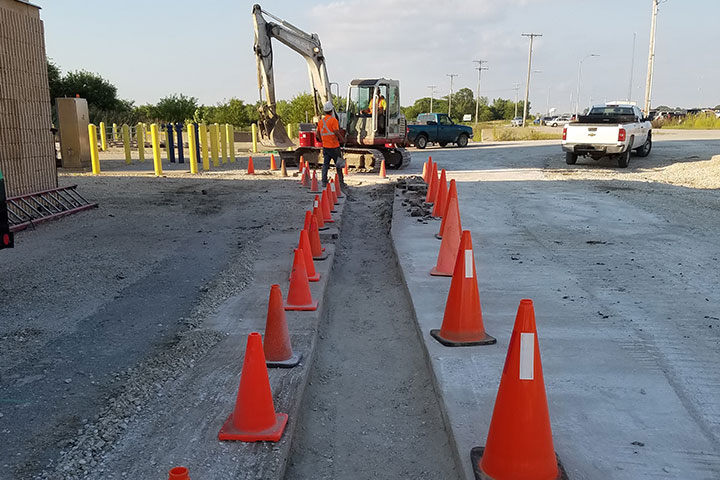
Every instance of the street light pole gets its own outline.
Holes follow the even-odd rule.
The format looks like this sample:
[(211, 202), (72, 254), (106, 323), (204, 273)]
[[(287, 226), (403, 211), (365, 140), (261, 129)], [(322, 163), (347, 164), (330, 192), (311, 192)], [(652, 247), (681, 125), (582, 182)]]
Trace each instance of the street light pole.
[(430, 108), (430, 112), (428, 113), (433, 113), (433, 107), (434, 91), (436, 87), (435, 85), (432, 85), (427, 87), (428, 88), (431, 90)]
[(517, 111), (518, 107), (518, 100), (520, 83), (516, 83), (514, 84), (515, 94), (515, 101), (514, 118), (518, 117)]
[(481, 78), (481, 74), (482, 70), (487, 70), (488, 68), (483, 66), (484, 63), (487, 63), (487, 61), (479, 60), (474, 60), (474, 63), (478, 64), (476, 68), (478, 71), (478, 79), (476, 91), (476, 97), (475, 120), (475, 127), (477, 128), (478, 119), (479, 111), (479, 103), (480, 95), (479, 97), (480, 90)]
[(448, 99), (448, 117), (451, 117), (451, 108), (453, 89), (453, 83), (454, 77), (458, 76), (458, 74), (445, 74), (450, 77), (450, 93)]
[(523, 119), (522, 126), (525, 127), (528, 110), (527, 106), (528, 102), (531, 71), (531, 65), (533, 46), (533, 42), (535, 37), (541, 37), (542, 34), (531, 33), (527, 34), (522, 34), (522, 36), (530, 37), (529, 47), (528, 66), (525, 95), (523, 113)]
[(646, 116), (649, 116), (653, 75), (654, 71), (655, 45), (656, 19), (657, 20), (658, 7), (660, 0), (652, 0), (652, 15), (650, 37), (647, 74), (644, 108), (644, 112)]
[(579, 111), (580, 98), (581, 78), (581, 67), (584, 60), (588, 58), (600, 56), (596, 54), (589, 54), (579, 60), (578, 73), (577, 89), (576, 98), (576, 103), (575, 114), (577, 118)]

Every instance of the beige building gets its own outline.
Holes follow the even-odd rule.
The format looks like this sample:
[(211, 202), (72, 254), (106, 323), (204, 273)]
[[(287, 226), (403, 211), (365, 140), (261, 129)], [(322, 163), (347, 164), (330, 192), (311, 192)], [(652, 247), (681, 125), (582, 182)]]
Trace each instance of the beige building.
[(0, 168), (5, 178), (7, 195), (12, 196), (45, 190), (57, 187), (57, 175), (55, 163), (54, 141), (51, 132), (51, 106), (47, 73), (43, 23), (40, 18), (40, 8), (22, 0), (0, 0)]

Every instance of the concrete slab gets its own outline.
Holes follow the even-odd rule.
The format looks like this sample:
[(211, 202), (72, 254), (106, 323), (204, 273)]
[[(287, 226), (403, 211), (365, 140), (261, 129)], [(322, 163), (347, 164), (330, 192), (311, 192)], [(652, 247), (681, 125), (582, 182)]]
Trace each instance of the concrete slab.
[[(658, 250), (642, 253), (631, 247), (640, 243), (654, 247), (677, 240), (681, 232), (651, 212), (635, 208), (616, 197), (587, 191), (586, 186), (543, 182), (536, 171), (524, 170), (510, 180), (495, 172), (484, 182), (458, 171), (458, 187), (463, 228), (472, 231), (484, 321), (487, 332), (498, 339), (497, 345), (456, 348), (442, 347), (428, 332), (440, 327), (451, 278), (431, 277), (429, 271), (436, 261), (440, 241), (435, 238), (440, 221), (419, 222), (400, 204), (407, 193), (396, 192), (393, 214), (392, 237), (434, 378), (448, 428), (466, 478), (474, 479), (470, 458), (471, 447), (484, 446), (518, 302), (523, 298), (534, 299), (555, 448), (571, 478), (655, 479), (660, 478), (708, 479), (720, 477), (720, 456), (714, 424), (716, 408), (711, 406), (717, 375), (706, 370), (702, 384), (694, 387), (676, 374), (678, 365), (669, 366), (659, 351), (658, 337), (675, 328), (657, 325), (655, 314), (669, 307), (658, 287), (651, 291), (644, 280), (635, 279), (635, 258), (657, 255)], [(604, 241), (617, 245), (613, 251), (623, 259), (617, 267), (627, 270), (627, 286), (603, 282), (609, 251), (597, 249)], [(704, 365), (693, 363), (690, 375), (699, 376), (698, 369), (715, 368), (709, 357)], [(660, 342), (681, 342), (678, 333)], [(631, 296), (621, 294), (635, 283), (637, 288)], [(574, 255), (563, 254), (570, 249), (576, 250)], [(656, 300), (659, 306), (646, 308)]]

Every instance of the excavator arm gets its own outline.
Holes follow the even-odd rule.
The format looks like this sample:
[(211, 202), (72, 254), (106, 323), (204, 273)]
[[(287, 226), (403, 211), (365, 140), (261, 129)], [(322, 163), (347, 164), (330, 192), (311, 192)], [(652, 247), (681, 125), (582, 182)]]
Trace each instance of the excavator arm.
[[(324, 56), (317, 34), (309, 34), (289, 23), (263, 10), (257, 3), (253, 7), (253, 17), (255, 32), (254, 50), (256, 57), (259, 90), (261, 102), (265, 91), (265, 102), (259, 109), (260, 119), (259, 123), (260, 139), (262, 144), (270, 147), (285, 148), (295, 145), (288, 137), (283, 123), (276, 113), (276, 99), (273, 66), (273, 54), (271, 41), (273, 38), (284, 44), (305, 58), (308, 68), (312, 94), (314, 99), (315, 117), (318, 117), (325, 102), (332, 99)], [(263, 14), (275, 20), (278, 23), (266, 21)]]

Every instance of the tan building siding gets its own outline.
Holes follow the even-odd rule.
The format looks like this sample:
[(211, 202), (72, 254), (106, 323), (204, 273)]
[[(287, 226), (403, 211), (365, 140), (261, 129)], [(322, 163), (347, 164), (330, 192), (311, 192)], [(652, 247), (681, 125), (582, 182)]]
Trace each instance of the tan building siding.
[(13, 196), (57, 187), (57, 176), (54, 156), (54, 141), (50, 132), (51, 120), (51, 108), (47, 74), (43, 24), (37, 7), (15, 0), (0, 0), (0, 168), (5, 178), (7, 194)]

